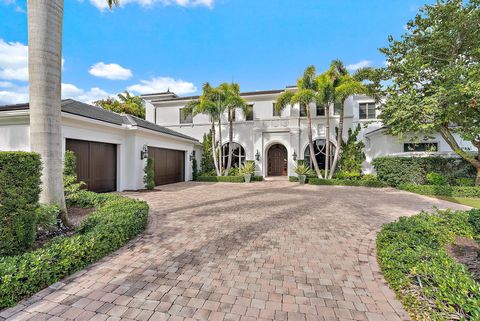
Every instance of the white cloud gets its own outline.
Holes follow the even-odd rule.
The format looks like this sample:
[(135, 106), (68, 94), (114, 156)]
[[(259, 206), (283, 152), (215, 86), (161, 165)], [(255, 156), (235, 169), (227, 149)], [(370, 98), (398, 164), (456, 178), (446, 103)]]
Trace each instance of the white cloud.
[(350, 64), (346, 66), (347, 69), (353, 71), (355, 71), (361, 68), (371, 67), (372, 61), (367, 60), (363, 60), (354, 64)]
[(94, 87), (88, 90), (82, 89), (72, 84), (62, 83), (62, 99), (69, 99), (67, 98), (78, 100), (87, 103), (92, 103), (97, 100), (103, 99), (112, 95), (101, 89), (97, 87)]
[[(156, 4), (159, 4), (165, 6), (176, 5), (184, 7), (189, 7), (202, 6), (210, 8), (213, 6), (214, 0), (122, 0), (120, 3), (121, 7), (130, 3), (135, 3), (140, 5), (144, 7), (150, 7)], [(108, 8), (107, 2), (104, 0), (90, 0), (90, 3), (99, 9), (104, 10)]]
[(193, 83), (181, 80), (182, 79), (177, 80), (169, 77), (154, 77), (149, 80), (141, 80), (139, 84), (132, 85), (128, 87), (128, 90), (139, 94), (155, 93), (159, 92), (163, 92), (169, 90), (177, 94), (184, 94), (193, 93), (197, 91), (196, 87)]
[(28, 81), (28, 46), (18, 42), (6, 42), (0, 38), (0, 79), (13, 80)]
[(98, 62), (89, 68), (89, 73), (97, 77), (104, 78), (112, 80), (125, 80), (131, 78), (132, 74), (131, 70), (114, 63), (106, 64), (102, 62)]
[(24, 103), (28, 101), (28, 86), (16, 86), (15, 84), (8, 82), (0, 82), (0, 104), (11, 104)]

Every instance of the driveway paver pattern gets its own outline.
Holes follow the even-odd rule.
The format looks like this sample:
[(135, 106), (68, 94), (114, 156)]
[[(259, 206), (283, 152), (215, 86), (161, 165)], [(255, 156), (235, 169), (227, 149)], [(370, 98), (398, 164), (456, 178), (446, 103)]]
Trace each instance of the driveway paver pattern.
[(247, 184), (210, 183), (182, 183), (161, 187), (161, 191), (125, 194), (146, 200), (151, 206), (150, 224), (145, 234), (118, 251), (93, 265), (42, 291), (14, 307), (0, 312), (0, 320), (89, 320), (93, 321), (136, 320), (229, 320), (233, 321), (268, 320), (291, 321), (337, 320), (408, 320), (408, 316), (382, 277), (375, 256), (375, 236), (382, 224), (392, 221), (402, 215), (410, 215), (436, 206), (440, 208), (466, 208), (454, 204), (392, 189), (299, 185), (287, 182), (276, 181)]

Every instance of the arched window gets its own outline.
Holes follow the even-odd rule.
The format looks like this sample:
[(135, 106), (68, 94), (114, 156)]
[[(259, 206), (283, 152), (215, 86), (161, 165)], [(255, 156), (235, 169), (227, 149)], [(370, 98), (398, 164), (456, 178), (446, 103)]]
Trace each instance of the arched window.
[[(325, 169), (326, 161), (326, 140), (324, 139), (318, 139), (313, 142), (316, 160), (320, 169)], [(309, 168), (314, 169), (313, 163), (310, 158), (310, 149), (308, 144), (305, 149), (304, 155), (304, 159), (307, 165), (308, 163), (310, 167)], [(333, 145), (334, 144), (330, 142), (330, 165), (332, 162), (335, 151), (335, 145)]]
[[(232, 159), (231, 166), (232, 168), (237, 167), (244, 163), (246, 159), (245, 150), (240, 144), (234, 142), (232, 145)], [(227, 143), (223, 145), (222, 150), (223, 163), (223, 167), (226, 168), (228, 163), (229, 143)]]

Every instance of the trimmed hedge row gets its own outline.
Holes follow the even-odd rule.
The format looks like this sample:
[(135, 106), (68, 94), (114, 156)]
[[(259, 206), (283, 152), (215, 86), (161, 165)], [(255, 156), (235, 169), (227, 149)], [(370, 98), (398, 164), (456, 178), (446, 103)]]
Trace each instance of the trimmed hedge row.
[(37, 153), (21, 152), (0, 152), (0, 256), (9, 255), (14, 255), (22, 252), (31, 247), (35, 240), (36, 236), (36, 216), (35, 211), (38, 206), (41, 179), (41, 162), (40, 157)]
[(424, 195), (446, 196), (459, 197), (480, 197), (480, 187), (476, 186), (454, 186), (432, 185), (424, 185), (406, 184), (402, 184), (398, 187), (401, 189), (407, 191)]
[(387, 187), (389, 185), (384, 182), (376, 180), (348, 180), (332, 179), (328, 179), (310, 178), (308, 182), (308, 184), (315, 185), (330, 185), (353, 186), (376, 187), (382, 187), (380, 188)]
[(392, 186), (398, 186), (402, 184), (426, 184), (426, 175), (431, 172), (439, 173), (446, 176), (447, 181), (452, 185), (456, 184), (457, 179), (462, 178), (475, 177), (476, 171), (474, 167), (463, 159), (459, 158), (425, 157), (381, 157), (373, 160), (372, 164), (376, 171), (378, 179), (387, 183)]
[(131, 199), (111, 194), (97, 194), (87, 191), (81, 191), (72, 195), (67, 202), (71, 204), (87, 207), (96, 207), (95, 212), (88, 216), (80, 226), (76, 235), (69, 237), (56, 237), (48, 244), (37, 250), (16, 256), (0, 257), (0, 308), (11, 306), (20, 300), (33, 294), (50, 284), (54, 283), (66, 276), (84, 268), (90, 264), (121, 247), (145, 229), (148, 217), (148, 206), (145, 202)]
[(454, 242), (457, 236), (468, 237), (480, 237), (480, 227), (471, 223), (480, 220), (480, 210), (472, 210), (468, 212), (462, 211), (438, 211), (433, 214), (423, 212), (411, 217), (402, 217), (397, 221), (383, 226), (377, 237), (377, 254), (383, 273), (391, 288), (395, 291), (402, 301), (404, 306), (414, 320), (480, 320), (480, 284), (473, 279), (471, 273), (466, 270), (465, 266), (456, 262), (445, 250), (445, 246)]
[[(244, 183), (244, 177), (242, 176), (198, 176), (197, 181), (204, 182), (221, 182), (240, 183)], [(263, 181), (263, 177), (261, 176), (252, 176), (251, 181)]]

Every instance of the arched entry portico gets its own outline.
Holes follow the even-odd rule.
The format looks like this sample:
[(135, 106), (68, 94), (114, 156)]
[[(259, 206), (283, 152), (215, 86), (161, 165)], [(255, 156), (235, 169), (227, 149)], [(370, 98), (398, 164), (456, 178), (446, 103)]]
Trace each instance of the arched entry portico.
[(288, 155), (287, 150), (285, 146), (281, 144), (274, 144), (269, 147), (267, 154), (267, 176), (288, 176)]

